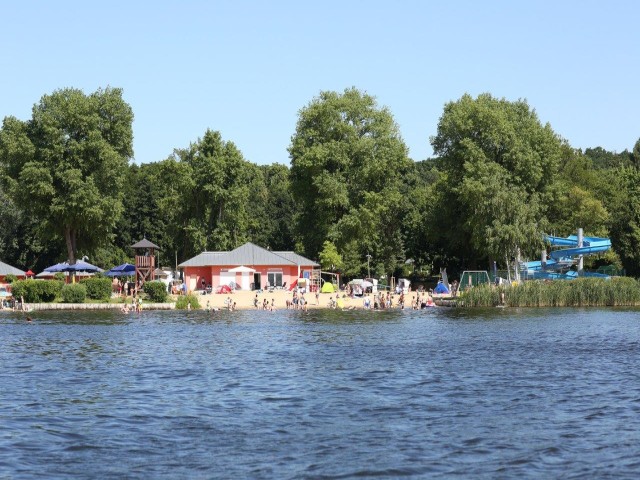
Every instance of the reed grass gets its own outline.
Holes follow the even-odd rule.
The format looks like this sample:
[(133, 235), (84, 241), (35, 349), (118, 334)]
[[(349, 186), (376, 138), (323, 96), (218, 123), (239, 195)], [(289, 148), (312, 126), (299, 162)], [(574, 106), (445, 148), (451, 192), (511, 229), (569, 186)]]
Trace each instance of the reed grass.
[(611, 279), (595, 278), (581, 278), (569, 281), (527, 281), (517, 285), (480, 285), (465, 291), (461, 298), (463, 305), (469, 307), (486, 307), (502, 305), (516, 307), (566, 307), (607, 306), (640, 306), (640, 282), (632, 278), (624, 277), (616, 277)]

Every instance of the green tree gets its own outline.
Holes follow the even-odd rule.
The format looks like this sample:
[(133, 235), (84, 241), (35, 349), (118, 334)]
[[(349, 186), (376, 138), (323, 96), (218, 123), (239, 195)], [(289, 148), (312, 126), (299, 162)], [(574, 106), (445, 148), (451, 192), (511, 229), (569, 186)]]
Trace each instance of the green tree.
[(626, 150), (620, 153), (612, 152), (606, 150), (601, 147), (597, 147), (593, 148), (587, 148), (584, 153), (584, 155), (592, 160), (593, 164), (596, 169), (608, 169), (622, 167), (627, 167), (632, 165), (634, 161), (633, 154)]
[(441, 176), (433, 160), (427, 160), (419, 162), (415, 162), (403, 180), (406, 190), (405, 194), (410, 200), (406, 214), (402, 216), (403, 232), (408, 257), (412, 259), (415, 270), (425, 274), (430, 274), (433, 269), (450, 266), (450, 262), (446, 255), (447, 250), (446, 243), (442, 246), (437, 240), (437, 232), (433, 228), (432, 218), (439, 215), (440, 209), (440, 203), (437, 198), (437, 192), (435, 187)]
[(634, 145), (632, 152), (632, 157), (633, 163), (636, 168), (640, 168), (640, 138), (639, 138)]
[(0, 133), (0, 160), (5, 174), (3, 178), (8, 194), (25, 212), (43, 225), (42, 234), (55, 239), (63, 239), (67, 249), (67, 257), (71, 264), (75, 262), (80, 248), (90, 249), (109, 241), (109, 237), (122, 209), (122, 187), (128, 162), (132, 154), (132, 110), (124, 100), (120, 89), (108, 88), (86, 95), (78, 89), (66, 88), (42, 97), (39, 103), (34, 106), (31, 119), (24, 122), (12, 117), (5, 118)]
[(628, 167), (613, 170), (607, 175), (610, 186), (610, 193), (607, 199), (606, 207), (612, 213), (609, 218), (609, 230), (613, 248), (619, 256), (628, 275), (640, 276), (640, 170)]
[(329, 241), (325, 241), (323, 245), (323, 249), (319, 254), (320, 263), (323, 269), (329, 271), (341, 271), (343, 262), (342, 258), (338, 251), (336, 247), (333, 243)]
[(378, 106), (374, 97), (352, 88), (341, 94), (334, 92), (323, 92), (301, 110), (289, 150), (291, 161), (291, 186), (298, 210), (296, 217), (296, 236), (306, 255), (315, 259), (326, 240), (333, 242), (343, 257), (346, 272), (356, 273), (365, 271), (367, 252), (379, 259), (387, 259), (382, 269), (392, 271), (405, 258), (400, 223), (397, 219), (406, 209), (406, 200), (400, 193), (403, 176), (412, 164), (407, 156), (407, 149), (389, 110)]
[(438, 165), (444, 177), (437, 185), (443, 210), (433, 219), (450, 240), (450, 248), (461, 257), (473, 257), (485, 260), (511, 258), (518, 252), (533, 253), (541, 244), (541, 234), (545, 226), (546, 196), (554, 179), (560, 157), (562, 142), (549, 125), (543, 126), (525, 101), (512, 102), (483, 94), (475, 99), (468, 95), (446, 105), (438, 126), (437, 135), (430, 140), (435, 152), (439, 156)]
[(294, 216), (296, 209), (295, 201), (292, 194), (288, 167), (280, 164), (274, 164), (258, 167), (263, 176), (264, 187), (261, 188), (259, 182), (256, 182), (249, 200), (249, 208), (252, 221), (251, 239), (256, 244), (269, 247), (273, 250), (291, 250), (295, 249), (294, 240)]
[(547, 214), (550, 223), (548, 232), (561, 236), (575, 233), (580, 226), (590, 236), (608, 236), (607, 223), (609, 219), (609, 214), (603, 203), (603, 198), (609, 195), (609, 186), (602, 181), (603, 175), (602, 169), (595, 169), (591, 158), (565, 145), (562, 149), (562, 158), (556, 180), (550, 192), (551, 198)]
[(156, 201), (172, 241), (168, 248), (180, 249), (180, 258), (186, 258), (207, 249), (220, 250), (230, 250), (249, 240), (252, 232), (259, 228), (259, 220), (249, 211), (252, 194), (264, 205), (264, 178), (258, 167), (245, 160), (233, 142), (223, 140), (219, 132), (207, 130), (203, 137), (185, 149), (176, 149), (173, 155), (160, 164), (154, 183), (158, 187)]

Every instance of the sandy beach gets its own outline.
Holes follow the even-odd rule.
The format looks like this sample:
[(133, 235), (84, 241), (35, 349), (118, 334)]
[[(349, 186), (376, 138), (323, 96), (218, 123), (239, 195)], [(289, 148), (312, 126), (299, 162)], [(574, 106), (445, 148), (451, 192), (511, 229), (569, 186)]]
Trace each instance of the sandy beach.
[[(287, 309), (287, 301), (293, 301), (293, 292), (286, 290), (275, 290), (271, 292), (262, 292), (239, 290), (228, 294), (218, 294), (214, 293), (203, 295), (195, 291), (201, 308), (226, 309), (228, 300), (234, 303), (236, 310), (254, 310), (254, 298), (258, 297), (258, 308), (261, 308), (266, 298), (270, 308), (272, 302), (276, 310)], [(364, 299), (368, 297), (372, 307), (374, 294), (369, 294), (362, 297), (349, 297), (341, 293), (320, 293), (316, 300), (316, 293), (308, 293), (304, 294), (308, 309), (325, 308), (330, 308), (331, 300), (335, 301), (339, 298), (339, 308), (356, 309), (364, 309)], [(411, 304), (415, 299), (417, 292), (410, 292), (405, 295), (405, 308), (411, 308)], [(397, 308), (398, 295), (393, 295), (393, 308)]]
[[(223, 309), (227, 308), (226, 300), (228, 299), (235, 303), (235, 309), (254, 309), (254, 299), (257, 295), (259, 308), (261, 307), (265, 299), (271, 304), (272, 300), (275, 309), (287, 309), (287, 301), (293, 300), (293, 292), (286, 290), (275, 290), (271, 292), (238, 291), (228, 294), (213, 294), (202, 295), (201, 292), (195, 292), (198, 298), (201, 308), (216, 308)], [(352, 297), (345, 296), (343, 292), (337, 293), (320, 293), (317, 301), (315, 293), (308, 293), (304, 294), (308, 309), (329, 308), (331, 299), (336, 300), (338, 296), (342, 304), (338, 306), (342, 308), (360, 309), (364, 308), (364, 297)], [(409, 307), (411, 300), (418, 294), (415, 292), (409, 292), (405, 297), (405, 305)], [(398, 308), (397, 305), (398, 296), (394, 295), (394, 308)], [(368, 294), (369, 301), (373, 306), (373, 294)]]
[[(269, 306), (273, 300), (275, 309), (285, 309), (287, 306), (287, 300), (292, 302), (293, 296), (293, 292), (286, 290), (275, 290), (271, 292), (247, 291), (239, 290), (229, 294), (218, 294), (214, 293), (210, 294), (202, 295), (202, 292), (193, 292), (197, 297), (202, 309), (209, 308), (227, 309), (227, 298), (235, 303), (235, 308), (241, 310), (254, 309), (254, 299), (257, 295), (259, 308), (261, 308), (265, 299), (269, 302)], [(304, 297), (308, 305), (308, 309), (319, 308), (329, 308), (330, 298), (336, 300), (337, 293), (330, 294), (324, 293), (319, 294), (318, 304), (316, 304), (316, 298), (315, 293), (306, 293)], [(343, 300), (346, 308), (354, 306), (362, 308), (363, 304), (363, 300), (359, 298), (352, 299), (348, 297)]]

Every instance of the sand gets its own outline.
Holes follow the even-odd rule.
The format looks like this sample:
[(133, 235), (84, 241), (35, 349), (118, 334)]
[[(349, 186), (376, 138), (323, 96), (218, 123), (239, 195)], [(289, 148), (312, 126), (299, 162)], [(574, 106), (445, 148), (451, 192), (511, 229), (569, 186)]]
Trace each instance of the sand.
[[(225, 302), (229, 297), (236, 305), (236, 309), (254, 309), (254, 299), (257, 293), (258, 299), (258, 306), (262, 306), (264, 299), (268, 300), (270, 306), (273, 299), (275, 309), (285, 309), (287, 300), (291, 301), (293, 297), (292, 292), (287, 290), (275, 290), (271, 292), (237, 291), (230, 294), (211, 294), (203, 295), (201, 293), (196, 292), (201, 308), (217, 308), (222, 309), (227, 308)], [(336, 300), (338, 294), (342, 302), (344, 308), (353, 308), (360, 309), (364, 308), (364, 297), (346, 297), (342, 293), (320, 293), (317, 302), (315, 293), (307, 293), (303, 295), (307, 302), (308, 309), (329, 308), (330, 299)], [(405, 303), (408, 305), (411, 300), (416, 294), (416, 292), (411, 292), (405, 295)], [(373, 305), (373, 294), (368, 294), (371, 305)], [(394, 303), (397, 302), (397, 294), (394, 299)]]

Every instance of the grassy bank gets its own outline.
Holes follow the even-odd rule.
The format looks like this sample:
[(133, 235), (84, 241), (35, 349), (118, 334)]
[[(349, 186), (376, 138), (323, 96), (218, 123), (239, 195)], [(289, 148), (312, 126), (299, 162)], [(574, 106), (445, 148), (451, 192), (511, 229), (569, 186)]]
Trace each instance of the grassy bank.
[(632, 278), (621, 277), (612, 279), (590, 278), (584, 278), (568, 281), (528, 281), (516, 286), (507, 285), (503, 286), (493, 286), (485, 285), (472, 288), (465, 292), (461, 299), (465, 307), (495, 306), (502, 305), (516, 307), (572, 307), (595, 306), (640, 306), (640, 282)]

